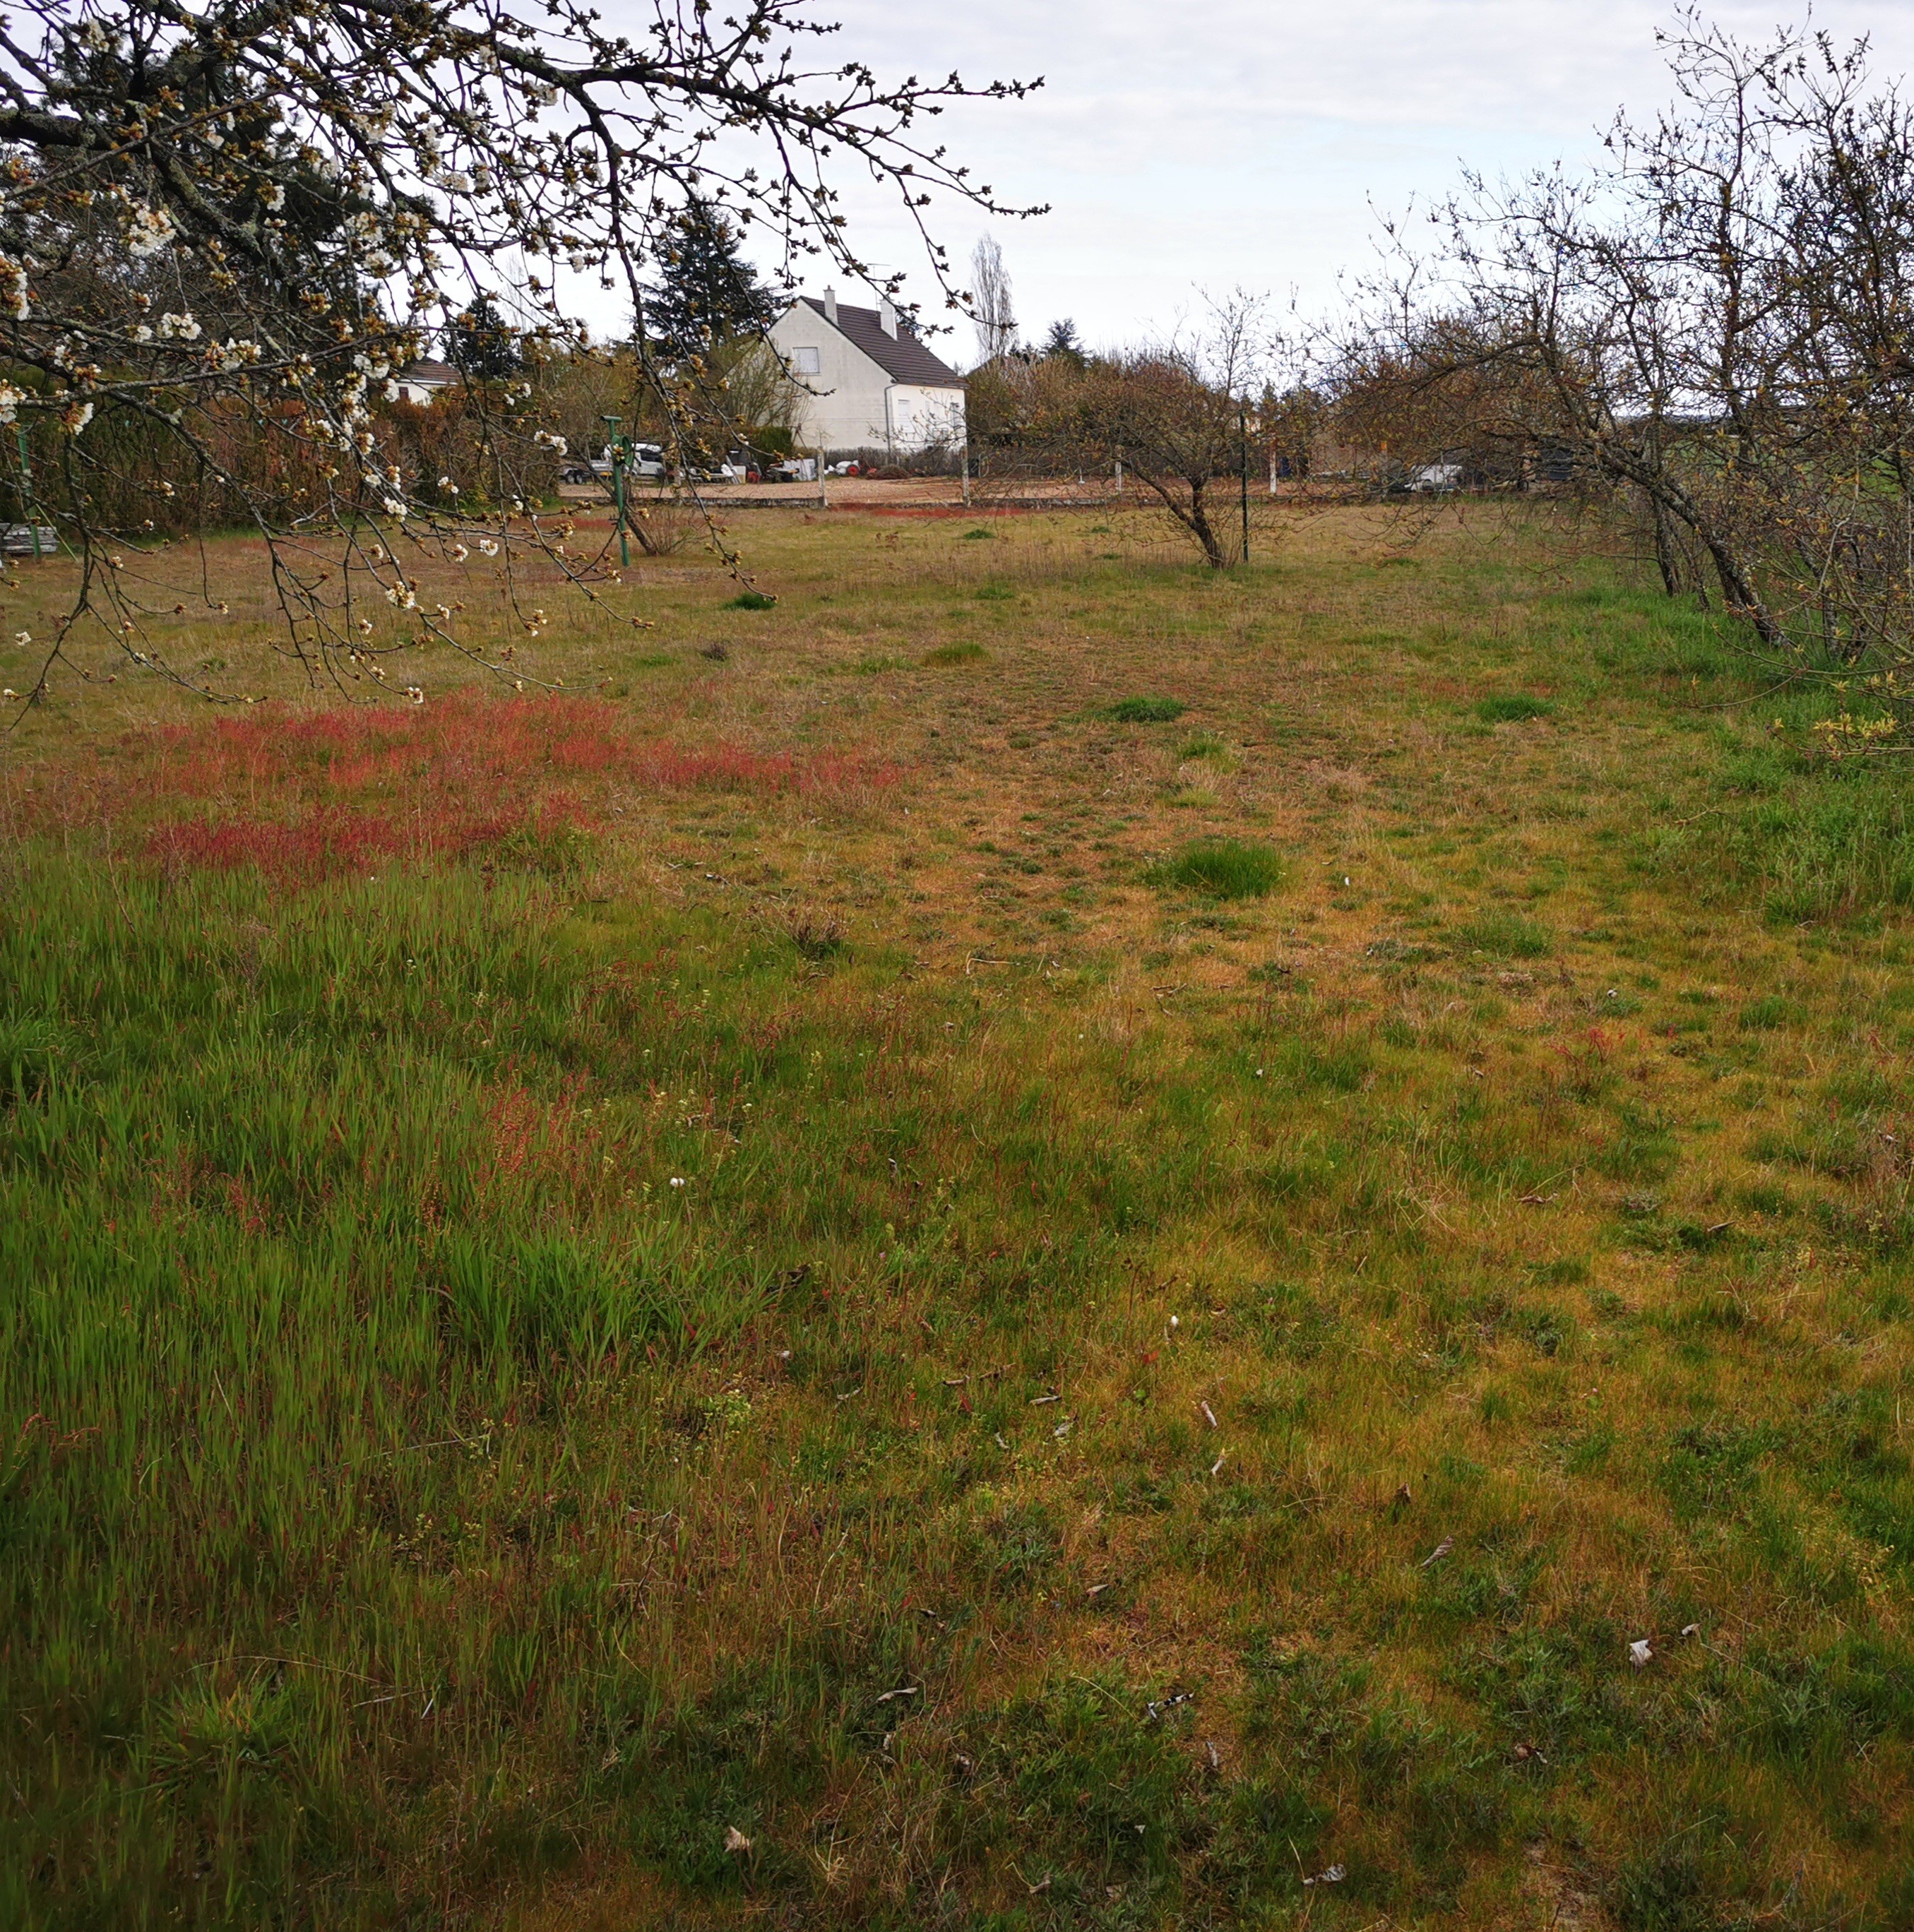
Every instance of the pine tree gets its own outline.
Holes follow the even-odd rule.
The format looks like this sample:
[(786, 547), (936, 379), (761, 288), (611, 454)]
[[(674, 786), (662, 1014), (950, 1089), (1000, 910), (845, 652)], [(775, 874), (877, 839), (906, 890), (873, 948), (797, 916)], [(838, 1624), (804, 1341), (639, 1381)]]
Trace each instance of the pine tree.
[(645, 290), (643, 328), (645, 336), (668, 356), (682, 356), (720, 341), (766, 327), (775, 314), (773, 303), (752, 265), (741, 256), (740, 230), (728, 214), (702, 196), (692, 196), (670, 225), (659, 281)]
[(1059, 358), (1080, 368), (1086, 367), (1087, 359), (1072, 319), (1065, 318), (1052, 322), (1040, 352), (1045, 358)]
[(453, 319), (446, 334), (446, 359), (470, 379), (484, 380), (511, 376), (521, 368), (523, 358), (513, 331), (499, 312), (490, 293), (482, 291), (464, 311)]

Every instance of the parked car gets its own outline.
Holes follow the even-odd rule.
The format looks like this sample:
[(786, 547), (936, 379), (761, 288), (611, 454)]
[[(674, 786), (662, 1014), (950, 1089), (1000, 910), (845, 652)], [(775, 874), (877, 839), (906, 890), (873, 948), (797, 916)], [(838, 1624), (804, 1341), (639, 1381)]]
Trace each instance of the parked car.
[(1407, 487), (1412, 494), (1449, 494), (1460, 490), (1462, 486), (1464, 475), (1463, 466), (1459, 463), (1445, 462), (1424, 466), (1412, 474)]
[[(637, 442), (628, 446), (624, 465), (626, 477), (663, 480), (670, 474), (663, 447), (654, 442)], [(614, 466), (610, 448), (608, 445), (599, 458), (593, 460), (590, 467), (596, 476), (606, 480), (613, 477)]]

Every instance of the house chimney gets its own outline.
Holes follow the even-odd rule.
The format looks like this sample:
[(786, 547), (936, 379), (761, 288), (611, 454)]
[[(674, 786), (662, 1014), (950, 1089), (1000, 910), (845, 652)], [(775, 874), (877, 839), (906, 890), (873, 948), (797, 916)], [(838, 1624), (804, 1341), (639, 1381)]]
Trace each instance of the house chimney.
[(826, 320), (834, 326), (837, 325), (838, 319), (837, 302), (834, 288), (827, 286), (824, 294), (824, 311)]
[(889, 300), (882, 300), (880, 304), (879, 316), (880, 325), (885, 333), (894, 338), (898, 336), (898, 311)]

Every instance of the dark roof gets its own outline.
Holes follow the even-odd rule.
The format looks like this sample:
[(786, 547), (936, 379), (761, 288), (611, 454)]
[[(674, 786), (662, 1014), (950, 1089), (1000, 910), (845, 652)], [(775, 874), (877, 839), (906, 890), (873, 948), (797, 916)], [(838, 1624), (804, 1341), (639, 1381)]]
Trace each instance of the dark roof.
[(460, 380), (460, 373), (456, 368), (444, 362), (426, 359), (416, 362), (398, 374), (397, 380), (424, 385), (452, 383)]
[[(963, 388), (965, 380), (947, 366), (912, 334), (900, 316), (896, 337), (884, 330), (879, 310), (839, 303), (836, 306), (836, 329), (896, 380), (932, 387)], [(822, 301), (805, 296), (799, 299), (819, 316), (827, 320)]]

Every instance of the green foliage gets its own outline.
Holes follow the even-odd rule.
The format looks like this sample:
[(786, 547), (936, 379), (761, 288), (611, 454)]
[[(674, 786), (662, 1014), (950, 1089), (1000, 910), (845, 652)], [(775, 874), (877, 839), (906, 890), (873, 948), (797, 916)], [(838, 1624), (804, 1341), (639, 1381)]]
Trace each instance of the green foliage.
[(727, 603), (725, 608), (752, 611), (768, 610), (776, 607), (777, 602), (776, 597), (748, 587)]

